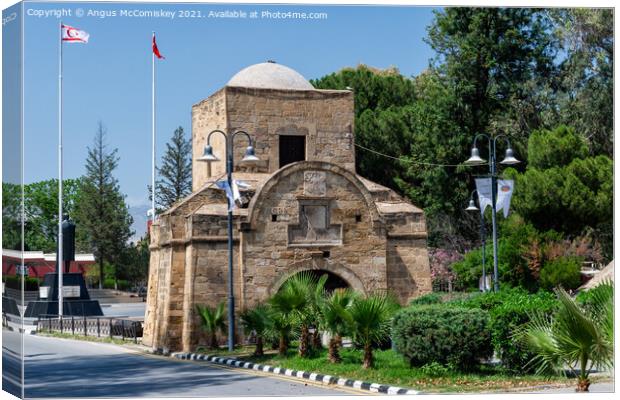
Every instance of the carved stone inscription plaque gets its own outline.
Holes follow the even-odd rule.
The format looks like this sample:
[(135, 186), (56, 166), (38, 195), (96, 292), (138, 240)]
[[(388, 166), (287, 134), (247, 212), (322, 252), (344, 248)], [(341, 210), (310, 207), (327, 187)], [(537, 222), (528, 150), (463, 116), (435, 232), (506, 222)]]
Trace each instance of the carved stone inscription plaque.
[(342, 226), (338, 224), (330, 224), (329, 206), (326, 201), (320, 200), (306, 200), (300, 203), (299, 225), (289, 225), (289, 245), (300, 245), (304, 246), (321, 245), (342, 245)]
[(326, 196), (326, 171), (304, 171), (304, 196)]

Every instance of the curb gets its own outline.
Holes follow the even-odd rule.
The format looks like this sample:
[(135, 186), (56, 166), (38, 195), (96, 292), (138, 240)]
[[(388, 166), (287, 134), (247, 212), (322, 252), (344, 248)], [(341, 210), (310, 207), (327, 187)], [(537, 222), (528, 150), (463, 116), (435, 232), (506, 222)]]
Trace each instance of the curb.
[(415, 390), (408, 389), (392, 386), (353, 380), (334, 376), (282, 368), (273, 366), (242, 361), (232, 358), (220, 357), (212, 355), (190, 353), (176, 352), (169, 355), (173, 357), (184, 360), (203, 361), (235, 367), (271, 373), (277, 375), (281, 375), (300, 378), (331, 385), (335, 385), (370, 391), (370, 392), (387, 394), (392, 395), (417, 395), (422, 393)]

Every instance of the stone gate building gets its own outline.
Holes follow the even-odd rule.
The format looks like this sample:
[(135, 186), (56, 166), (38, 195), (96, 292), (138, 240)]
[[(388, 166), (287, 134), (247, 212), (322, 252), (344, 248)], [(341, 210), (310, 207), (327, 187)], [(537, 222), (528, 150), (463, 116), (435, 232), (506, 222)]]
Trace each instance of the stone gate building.
[[(423, 212), (389, 189), (356, 175), (354, 140), (354, 96), (349, 90), (317, 90), (296, 71), (275, 63), (269, 62), (253, 65), (239, 72), (221, 89), (192, 107), (193, 173), (193, 193), (159, 216), (151, 228), (151, 256), (143, 343), (159, 349), (188, 351), (204, 340), (196, 310), (196, 304), (214, 306), (227, 299), (227, 200), (224, 192), (215, 186), (215, 182), (225, 177), (225, 162), (206, 163), (198, 161), (210, 132), (215, 129), (231, 132), (244, 129), (254, 138), (258, 164), (246, 168), (239, 162), (248, 143), (240, 136), (236, 138), (234, 179), (244, 181), (249, 187), (242, 189), (244, 204), (234, 210), (234, 291), (236, 312), (263, 302), (277, 291), (286, 279), (301, 271), (310, 270), (329, 274), (328, 288), (348, 286), (360, 292), (391, 291), (404, 304), (414, 297), (432, 291), (426, 243), (426, 230)], [(214, 155), (225, 161), (225, 145), (222, 137), (214, 134), (211, 139)]]

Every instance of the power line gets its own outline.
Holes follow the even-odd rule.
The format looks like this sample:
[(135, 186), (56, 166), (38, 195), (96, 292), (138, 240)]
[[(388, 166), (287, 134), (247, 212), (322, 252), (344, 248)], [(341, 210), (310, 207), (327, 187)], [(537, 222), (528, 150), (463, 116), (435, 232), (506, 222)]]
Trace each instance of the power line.
[(464, 164), (441, 164), (422, 162), (415, 161), (398, 157), (391, 156), (377, 151), (363, 146), (355, 142), (355, 146), (356, 146), (362, 149), (384, 157), (396, 160), (401, 162), (413, 164), (430, 166), (441, 167), (455, 167), (464, 166)]

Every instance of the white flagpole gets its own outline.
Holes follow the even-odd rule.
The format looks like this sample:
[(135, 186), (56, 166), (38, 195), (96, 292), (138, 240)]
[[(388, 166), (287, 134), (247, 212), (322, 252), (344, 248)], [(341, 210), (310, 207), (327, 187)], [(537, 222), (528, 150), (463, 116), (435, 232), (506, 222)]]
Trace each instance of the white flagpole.
[[(152, 172), (151, 187), (152, 193), (151, 210), (152, 214), (151, 217), (151, 221), (154, 222), (155, 220), (155, 200), (156, 190), (155, 183), (156, 165), (155, 167), (156, 159), (156, 139), (155, 116), (155, 56), (153, 48), (151, 52), (152, 54)], [(153, 42), (155, 39), (155, 31), (152, 32), (153, 38)]]
[(63, 178), (63, 151), (62, 146), (63, 142), (62, 125), (62, 64), (63, 52), (62, 23), (60, 21), (59, 64), (59, 91), (58, 108), (59, 116), (58, 120), (59, 142), (58, 154), (59, 162), (58, 171), (59, 175), (58, 192), (59, 190), (58, 199), (59, 203), (58, 216), (58, 248), (57, 252), (58, 274), (58, 314), (61, 318), (63, 314), (63, 236), (62, 232), (63, 202), (63, 190), (62, 186)]

